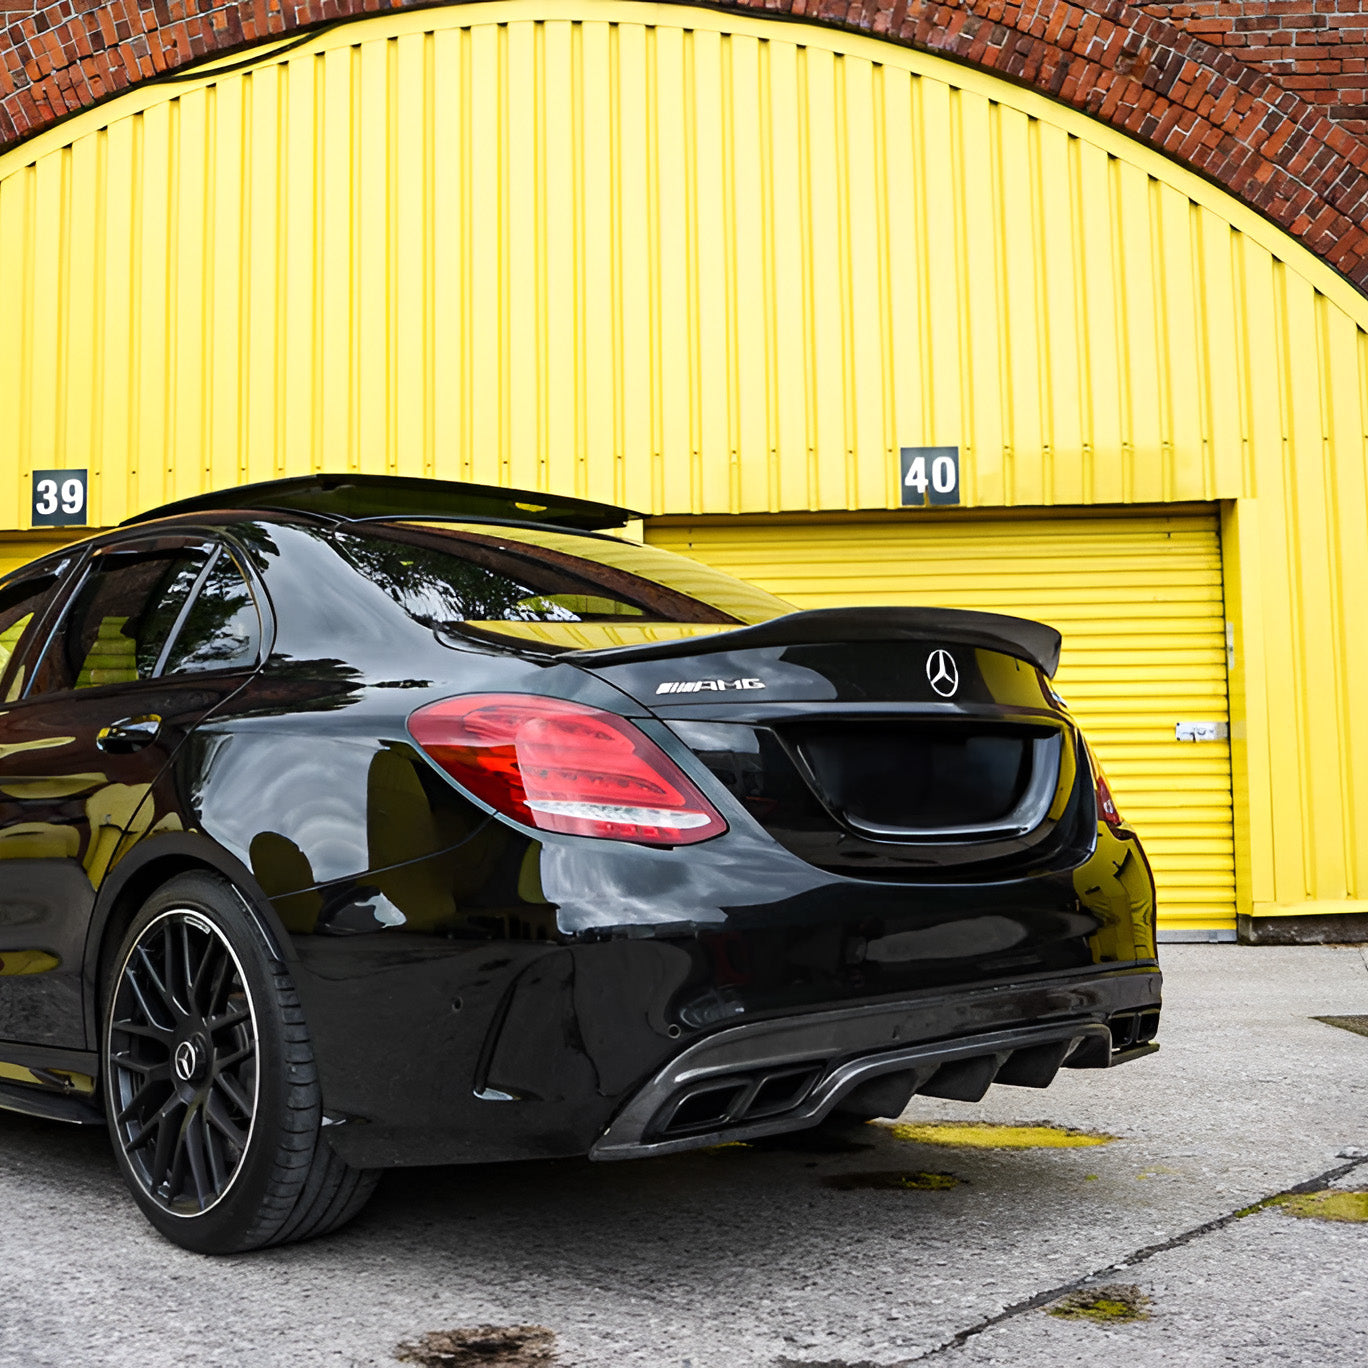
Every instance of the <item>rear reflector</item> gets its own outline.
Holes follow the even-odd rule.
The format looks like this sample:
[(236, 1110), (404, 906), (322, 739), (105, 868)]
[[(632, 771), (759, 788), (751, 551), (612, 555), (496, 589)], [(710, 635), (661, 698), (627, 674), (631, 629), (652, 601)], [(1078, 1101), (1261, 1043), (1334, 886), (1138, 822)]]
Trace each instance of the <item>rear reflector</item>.
[(1114, 798), (1100, 764), (1089, 745), (1088, 754), (1095, 780), (1096, 803), (1099, 820), (1112, 827), (1118, 827), (1124, 825), (1124, 820), (1118, 810)]
[(445, 700), (421, 708), (409, 717), (409, 731), (430, 758), (460, 784), (501, 813), (540, 830), (657, 845), (681, 845), (704, 841), (727, 830), (726, 822), (684, 773), (653, 741), (625, 718), (581, 704), (541, 696), (506, 694), (479, 694)]

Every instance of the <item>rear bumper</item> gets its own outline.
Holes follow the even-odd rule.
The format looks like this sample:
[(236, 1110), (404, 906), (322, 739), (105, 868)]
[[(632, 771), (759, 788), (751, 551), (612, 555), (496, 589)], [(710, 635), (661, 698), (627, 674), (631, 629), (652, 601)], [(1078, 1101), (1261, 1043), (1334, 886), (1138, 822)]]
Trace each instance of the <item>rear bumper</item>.
[[(533, 842), (491, 823), (482, 844), (329, 886), (311, 895), (320, 905), (294, 930), (291, 966), (309, 1024), (329, 1116), (328, 1143), (357, 1167), (381, 1167), (575, 1155), (696, 1136), (653, 1137), (649, 1117), (635, 1136), (615, 1129), (619, 1118), (683, 1052), (717, 1041), (768, 1039), (774, 1030), (856, 1022), (812, 1046), (812, 1085), (851, 1058), (919, 1045), (947, 1045), (995, 1032), (1106, 1023), (1112, 1015), (1158, 1004), (1159, 976), (1154, 964), (1152, 887), (1135, 839), (1099, 830), (1096, 852), (1077, 869), (995, 883), (901, 884), (841, 877), (805, 864), (763, 836), (737, 829), (686, 854), (570, 838)], [(956, 1085), (946, 1057), (928, 1077), (912, 1062), (825, 1085), (831, 1109), (872, 1104), (861, 1091), (889, 1076), (929, 1092), (958, 1085), (962, 1096), (986, 1066), (966, 1064)], [(765, 1108), (766, 1131), (796, 1128), (815, 1119), (797, 1112), (800, 1075), (792, 1098), (776, 1097), (777, 1084), (747, 1104), (749, 1126)], [(972, 1051), (963, 1060), (1038, 1048), (1035, 1073), (1052, 1063), (1057, 1040)], [(991, 1075), (1008, 1082), (1030, 1059), (1000, 1060)], [(1071, 1064), (1085, 1058), (1077, 1039), (1100, 1032), (1073, 1032)], [(895, 1036), (877, 1026), (891, 1012), (903, 1022)], [(890, 1082), (869, 1114), (888, 1114)]]
[(1153, 1051), (1150, 1040), (1158, 1024), (1161, 978), (1157, 969), (1131, 969), (1049, 983), (971, 990), (909, 1002), (863, 1006), (749, 1023), (718, 1031), (677, 1054), (629, 1099), (589, 1151), (592, 1159), (611, 1160), (663, 1154), (805, 1128), (846, 1107), (864, 1114), (897, 1114), (916, 1091), (977, 1101), (994, 1081), (1046, 1087), (1059, 1067), (1107, 1067)]

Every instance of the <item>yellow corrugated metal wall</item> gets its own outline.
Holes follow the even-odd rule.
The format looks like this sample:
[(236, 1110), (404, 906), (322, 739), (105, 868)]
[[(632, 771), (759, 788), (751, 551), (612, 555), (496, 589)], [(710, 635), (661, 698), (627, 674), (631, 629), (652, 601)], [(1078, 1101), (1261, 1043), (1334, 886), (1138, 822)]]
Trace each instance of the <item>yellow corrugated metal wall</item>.
[(388, 470), (555, 488), (676, 514), (896, 507), (899, 446), (959, 444), (971, 506), (1034, 506), (1226, 500), (1227, 607), (1236, 629), (1234, 760), (1244, 909), (1368, 908), (1368, 626), (1352, 591), (1368, 581), (1368, 302), (1293, 241), (1218, 190), (1134, 142), (1032, 92), (933, 57), (831, 30), (631, 0), (509, 0), (381, 16), (321, 33), (252, 65), (135, 89), (0, 158), (0, 527), (24, 527), (32, 467), (89, 467), (93, 518), (103, 522), (199, 489), (315, 469)]
[(733, 518), (713, 521), (651, 520), (646, 539), (765, 586), (803, 609), (850, 603), (917, 603), (1015, 613), (1049, 622), (1065, 635), (1057, 686), (1100, 756), (1124, 814), (1142, 833), (1159, 889), (1160, 927), (1166, 932), (1235, 930), (1235, 884), (1229, 742), (1187, 743), (1175, 740), (1176, 721), (1227, 721), (1225, 618), (1218, 514), (1211, 510), (1132, 514), (1121, 517), (1012, 517), (846, 518), (836, 521)]
[[(67, 544), (76, 538), (58, 533), (54, 534), (29, 533), (14, 535), (0, 534), (0, 579), (23, 565)], [(77, 535), (86, 536), (87, 532), (83, 530)]]
[[(1250, 492), (1257, 445), (1292, 435), (1278, 410), (1279, 384), (1313, 377), (1336, 348), (1336, 310), (1256, 235), (1233, 229), (1219, 196), (1049, 101), (942, 61), (831, 32), (610, 0), (518, 0), (361, 21), (244, 70), (140, 90), (36, 140), (0, 162), (0, 276), (10, 324), (0, 337), (0, 409), (20, 418), (4, 435), (0, 525), (17, 525), (27, 505), (24, 469), (54, 459), (99, 470), (92, 515), (108, 522), (177, 494), (311, 467), (425, 472), (571, 489), (657, 511), (720, 512), (896, 506), (899, 446), (960, 444), (971, 505), (1047, 505), (1231, 498)], [(1272, 339), (1306, 327), (1304, 360), (1285, 357)], [(1320, 408), (1299, 412), (1287, 418), (1322, 434)]]

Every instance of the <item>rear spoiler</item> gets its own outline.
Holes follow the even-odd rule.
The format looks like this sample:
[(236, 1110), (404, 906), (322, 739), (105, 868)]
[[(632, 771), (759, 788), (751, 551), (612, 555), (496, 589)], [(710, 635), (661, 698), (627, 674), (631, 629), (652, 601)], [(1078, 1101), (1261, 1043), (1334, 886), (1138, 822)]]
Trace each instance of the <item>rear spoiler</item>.
[(124, 527), (187, 513), (246, 510), (289, 511), (346, 522), (400, 519), (487, 519), (589, 530), (619, 528), (640, 515), (630, 510), (565, 496), (453, 481), (386, 475), (322, 473), (250, 484), (199, 495), (139, 513), (119, 525)]
[(1062, 639), (1058, 630), (1035, 621), (987, 612), (929, 607), (862, 607), (809, 610), (788, 614), (757, 625), (720, 630), (717, 634), (641, 645), (565, 652), (558, 659), (583, 666), (603, 666), (694, 655), (700, 653), (798, 644), (912, 640), (977, 647), (1008, 654), (1039, 668), (1052, 678), (1059, 662)]

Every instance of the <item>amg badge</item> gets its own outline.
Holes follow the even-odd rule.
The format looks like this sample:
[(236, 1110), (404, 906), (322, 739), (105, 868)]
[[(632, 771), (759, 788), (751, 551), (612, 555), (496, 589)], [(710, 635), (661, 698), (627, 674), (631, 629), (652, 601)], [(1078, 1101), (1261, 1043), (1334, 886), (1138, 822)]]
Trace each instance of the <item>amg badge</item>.
[(766, 688), (766, 684), (758, 678), (739, 678), (730, 680), (718, 679), (711, 679), (687, 681), (669, 681), (661, 683), (656, 690), (656, 694), (677, 694), (708, 691), (722, 692), (733, 690), (753, 690)]

